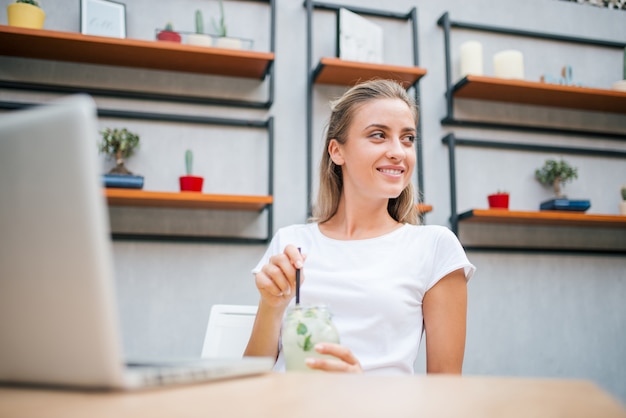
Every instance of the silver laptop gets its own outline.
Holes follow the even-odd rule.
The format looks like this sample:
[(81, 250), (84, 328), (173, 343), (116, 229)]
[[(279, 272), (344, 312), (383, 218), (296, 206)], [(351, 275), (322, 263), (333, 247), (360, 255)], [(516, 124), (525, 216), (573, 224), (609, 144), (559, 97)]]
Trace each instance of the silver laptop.
[(130, 367), (124, 361), (116, 307), (111, 245), (107, 208), (100, 181), (100, 163), (97, 157), (97, 122), (95, 105), (91, 97), (81, 95), (65, 98), (43, 106), (0, 114), (0, 382), (89, 388), (120, 389), (199, 381), (261, 373), (271, 369), (273, 360), (266, 358), (173, 360), (135, 364)]

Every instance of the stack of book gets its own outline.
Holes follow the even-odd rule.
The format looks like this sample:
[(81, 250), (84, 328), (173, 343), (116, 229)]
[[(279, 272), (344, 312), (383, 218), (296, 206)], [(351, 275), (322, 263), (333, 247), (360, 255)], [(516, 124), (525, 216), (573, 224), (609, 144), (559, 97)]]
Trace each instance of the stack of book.
[(122, 188), (141, 189), (143, 188), (144, 178), (143, 176), (132, 175), (114, 174), (109, 173), (102, 176), (103, 181), (106, 188)]
[(591, 205), (590, 200), (585, 199), (583, 200), (573, 200), (560, 198), (556, 198), (540, 203), (540, 210), (546, 210), (569, 211), (576, 211), (583, 212), (590, 208)]

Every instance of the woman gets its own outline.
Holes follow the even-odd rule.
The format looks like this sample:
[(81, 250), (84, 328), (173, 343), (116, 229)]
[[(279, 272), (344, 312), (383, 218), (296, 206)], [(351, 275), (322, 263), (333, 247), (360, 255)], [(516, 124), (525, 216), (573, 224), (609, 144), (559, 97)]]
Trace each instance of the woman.
[(308, 368), (330, 371), (384, 373), (412, 373), (422, 334), (426, 333), (427, 373), (461, 373), (465, 342), (467, 291), (466, 284), (474, 270), (456, 237), (444, 226), (417, 226), (418, 217), (411, 180), (416, 161), (415, 142), (418, 109), (403, 87), (390, 80), (373, 80), (355, 86), (333, 103), (320, 168), (320, 186), (312, 222), (280, 229), (274, 237), (265, 255), (254, 270), (256, 284), (261, 296), (255, 323), (245, 356), (271, 356), (277, 359), (276, 370), (284, 369), (284, 361), (279, 345), (281, 322), (286, 309), (294, 300), (296, 269), (302, 268), (301, 303), (306, 304), (325, 304), (330, 307), (341, 339), (341, 345), (328, 343), (315, 345), (315, 350), (333, 357), (307, 359)]

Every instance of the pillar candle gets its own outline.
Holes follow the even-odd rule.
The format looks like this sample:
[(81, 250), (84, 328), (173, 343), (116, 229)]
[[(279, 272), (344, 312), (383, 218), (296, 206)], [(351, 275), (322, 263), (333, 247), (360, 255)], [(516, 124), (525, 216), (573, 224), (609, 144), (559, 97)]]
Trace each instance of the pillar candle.
[(493, 58), (494, 64), (494, 73), (496, 77), (512, 79), (524, 79), (524, 73), (523, 56), (521, 52), (516, 50), (506, 50), (495, 54)]
[(460, 46), (460, 74), (461, 78), (469, 74), (478, 75), (483, 75), (483, 64), (482, 45), (476, 41), (467, 41)]

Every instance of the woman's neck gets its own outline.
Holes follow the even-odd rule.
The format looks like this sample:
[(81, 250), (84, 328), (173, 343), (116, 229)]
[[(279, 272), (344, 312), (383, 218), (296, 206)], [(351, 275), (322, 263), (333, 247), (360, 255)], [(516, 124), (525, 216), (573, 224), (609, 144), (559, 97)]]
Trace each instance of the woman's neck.
[(373, 238), (384, 235), (398, 228), (402, 225), (391, 217), (388, 212), (387, 207), (388, 201), (384, 200), (368, 204), (350, 205), (343, 197), (340, 201), (337, 212), (327, 221), (319, 225), (320, 231), (330, 238), (341, 240), (352, 240)]

